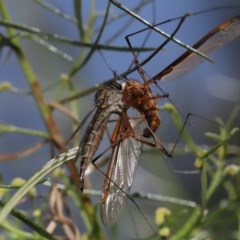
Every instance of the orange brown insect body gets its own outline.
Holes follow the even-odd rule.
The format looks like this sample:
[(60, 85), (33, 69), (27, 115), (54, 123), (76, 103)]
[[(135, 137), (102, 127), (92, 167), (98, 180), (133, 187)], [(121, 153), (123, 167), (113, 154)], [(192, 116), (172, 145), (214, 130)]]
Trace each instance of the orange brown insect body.
[[(107, 172), (102, 192), (101, 207), (101, 218), (104, 225), (109, 227), (115, 223), (126, 203), (140, 157), (143, 143), (154, 147), (168, 157), (172, 156), (161, 143), (159, 139), (154, 133), (160, 125), (160, 120), (157, 110), (157, 99), (168, 96), (166, 94), (153, 96), (151, 89), (151, 84), (161, 81), (170, 80), (184, 74), (203, 61), (203, 59), (196, 55), (191, 51), (187, 51), (178, 58), (162, 71), (153, 77), (147, 80), (143, 70), (135, 57), (135, 62), (139, 72), (144, 82), (142, 83), (132, 79), (127, 81), (122, 85), (116, 82), (104, 87), (96, 95), (95, 102), (97, 110), (92, 120), (87, 128), (85, 136), (81, 139), (79, 157), (81, 157), (80, 176), (80, 182), (81, 190), (83, 190), (84, 174), (94, 155), (99, 146), (111, 115), (115, 112), (119, 117), (112, 135), (111, 147), (112, 149)], [(240, 36), (240, 15), (221, 24), (211, 31), (196, 43), (193, 47), (204, 53), (211, 53), (231, 41)], [(128, 117), (127, 110), (133, 106), (142, 116), (148, 126), (141, 132), (139, 127), (139, 123), (132, 118)], [(154, 143), (145, 141), (142, 136), (153, 139)], [(97, 161), (93, 159), (92, 163)]]
[(135, 80), (129, 80), (126, 84), (123, 93), (123, 97), (124, 107), (127, 109), (131, 107), (133, 107), (143, 114), (147, 121), (148, 125), (149, 128), (145, 128), (143, 131), (143, 136), (148, 138), (152, 136), (151, 131), (154, 132), (156, 131), (160, 124), (160, 119), (157, 112), (157, 106), (156, 97), (154, 97), (151, 90), (149, 86), (151, 84), (147, 82), (143, 84)]

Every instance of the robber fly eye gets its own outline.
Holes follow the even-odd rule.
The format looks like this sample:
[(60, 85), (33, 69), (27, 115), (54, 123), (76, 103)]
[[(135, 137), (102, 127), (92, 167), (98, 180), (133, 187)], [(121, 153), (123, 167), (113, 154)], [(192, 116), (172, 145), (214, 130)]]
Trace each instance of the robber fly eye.
[(113, 81), (111, 84), (111, 86), (112, 86), (116, 89), (122, 91), (123, 89), (123, 85), (121, 84), (117, 81)]

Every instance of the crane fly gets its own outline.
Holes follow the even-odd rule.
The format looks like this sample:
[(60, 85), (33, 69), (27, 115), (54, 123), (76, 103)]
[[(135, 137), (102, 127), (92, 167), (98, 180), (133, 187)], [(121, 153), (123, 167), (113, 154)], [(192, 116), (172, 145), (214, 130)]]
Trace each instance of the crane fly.
[[(102, 222), (107, 226), (114, 224), (125, 205), (132, 183), (141, 152), (142, 144), (147, 142), (142, 139), (147, 139), (152, 138), (155, 143), (151, 145), (158, 148), (160, 152), (171, 158), (171, 155), (161, 143), (154, 133), (158, 128), (160, 124), (160, 120), (157, 110), (157, 98), (167, 97), (167, 94), (153, 96), (150, 86), (158, 81), (168, 80), (184, 74), (204, 60), (190, 51), (187, 51), (178, 58), (162, 71), (149, 80), (146, 79), (141, 68), (139, 71), (145, 81), (141, 83), (136, 80), (125, 80), (123, 85), (118, 82), (113, 82), (96, 92), (95, 101), (97, 109), (94, 116), (87, 129), (85, 135), (80, 144), (81, 151), (79, 155), (81, 159), (80, 176), (80, 184), (81, 190), (83, 190), (84, 176), (85, 171), (92, 159), (101, 141), (111, 114), (116, 113), (119, 117), (112, 135), (112, 150), (102, 192), (101, 203), (100, 209)], [(219, 48), (240, 36), (240, 16), (237, 16), (219, 25), (192, 46), (203, 53), (208, 54)], [(135, 108), (142, 116), (147, 127), (143, 131), (138, 128), (139, 124), (132, 118), (128, 117), (127, 112), (129, 108)], [(138, 63), (137, 58), (135, 60), (136, 66)]]

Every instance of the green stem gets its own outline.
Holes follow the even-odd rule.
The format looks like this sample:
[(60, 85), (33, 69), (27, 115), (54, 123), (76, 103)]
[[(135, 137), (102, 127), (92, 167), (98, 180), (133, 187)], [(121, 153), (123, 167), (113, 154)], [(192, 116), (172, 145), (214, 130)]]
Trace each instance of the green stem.
[(186, 237), (190, 234), (195, 227), (200, 221), (202, 217), (202, 212), (201, 207), (196, 207), (191, 216), (185, 224), (180, 229), (171, 239), (172, 240), (188, 239)]
[[(42, 116), (47, 124), (48, 120), (52, 120), (49, 107), (45, 104), (43, 96), (42, 96), (37, 78), (28, 60), (25, 56), (21, 48), (21, 46), (18, 38), (13, 36), (16, 36), (17, 34), (13, 28), (6, 28), (8, 34), (11, 40), (14, 45), (19, 51), (15, 53), (17, 57), (28, 82), (31, 89), (36, 102), (42, 115)], [(11, 19), (5, 6), (3, 0), (0, 0), (0, 13), (5, 21), (11, 21)]]
[(236, 239), (239, 240), (240, 240), (240, 211), (237, 211), (237, 215), (238, 225), (238, 229)]
[[(21, 47), (19, 40), (16, 36), (18, 35), (13, 28), (7, 27), (6, 26), (6, 30), (12, 43), (18, 51), (15, 51), (16, 56), (23, 71), (26, 77), (26, 79), (30, 87), (35, 100), (38, 107), (42, 116), (44, 122), (48, 130), (52, 140), (57, 147), (61, 151), (66, 151), (64, 144), (64, 140), (58, 130), (50, 109), (48, 105), (46, 104), (43, 96), (41, 90), (39, 83), (30, 63), (24, 53)], [(0, 13), (4, 21), (11, 22), (11, 19), (3, 0), (0, 0)], [(78, 173), (74, 164), (71, 160), (68, 164), (72, 177), (76, 185), (78, 184)]]
[(25, 128), (19, 127), (13, 125), (1, 124), (0, 122), (0, 132), (3, 133), (3, 132), (10, 133), (14, 133), (23, 134), (27, 135), (41, 137), (39, 138), (49, 139), (49, 134), (42, 131), (40, 131), (32, 129)]

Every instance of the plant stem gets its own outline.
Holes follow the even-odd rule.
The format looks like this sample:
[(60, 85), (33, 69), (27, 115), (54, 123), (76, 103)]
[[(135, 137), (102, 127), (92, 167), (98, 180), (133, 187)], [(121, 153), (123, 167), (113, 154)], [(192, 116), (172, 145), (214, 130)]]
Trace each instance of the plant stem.
[(172, 240), (186, 239), (186, 238), (189, 234), (200, 221), (202, 216), (202, 211), (201, 207), (196, 207), (191, 216), (191, 217), (188, 218), (188, 220), (184, 226), (182, 226), (179, 232), (174, 235), (171, 239)]
[[(23, 72), (30, 87), (35, 100), (41, 114), (46, 127), (50, 135), (52, 141), (57, 147), (61, 152), (66, 151), (64, 144), (64, 140), (61, 135), (58, 129), (49, 107), (45, 101), (38, 81), (33, 69), (32, 68), (30, 63), (24, 53), (21, 47), (19, 40), (16, 36), (18, 35), (13, 28), (8, 27), (6, 30), (9, 36), (11, 42), (17, 50), (15, 53)], [(3, 0), (0, 0), (0, 14), (2, 15), (2, 19), (11, 23), (11, 19)], [(71, 174), (75, 184), (78, 184), (78, 175), (77, 170), (73, 162), (70, 161), (68, 164)]]

